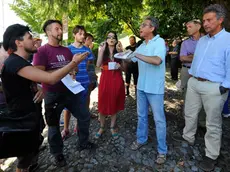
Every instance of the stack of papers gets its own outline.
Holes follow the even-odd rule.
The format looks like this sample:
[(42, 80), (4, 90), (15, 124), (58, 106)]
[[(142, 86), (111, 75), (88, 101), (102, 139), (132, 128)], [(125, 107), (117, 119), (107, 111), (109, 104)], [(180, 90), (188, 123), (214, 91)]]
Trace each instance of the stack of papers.
[(84, 90), (85, 90), (83, 86), (78, 82), (77, 81), (72, 79), (72, 78), (69, 74), (67, 75), (61, 80), (62, 82), (69, 90), (75, 94), (76, 94)]
[(124, 60), (132, 58), (133, 56), (132, 57), (133, 51), (129, 50), (126, 50), (126, 51), (118, 53), (117, 52), (114, 56), (115, 58), (124, 59)]

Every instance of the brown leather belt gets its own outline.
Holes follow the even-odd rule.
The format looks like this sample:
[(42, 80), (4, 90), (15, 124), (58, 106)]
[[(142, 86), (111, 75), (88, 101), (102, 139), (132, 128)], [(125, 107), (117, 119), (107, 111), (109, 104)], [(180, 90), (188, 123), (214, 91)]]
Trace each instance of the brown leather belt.
[(190, 66), (187, 66), (183, 64), (182, 66), (186, 68), (190, 69)]
[(208, 80), (203, 78), (191, 76), (193, 77), (199, 81), (203, 82), (206, 81), (210, 81)]

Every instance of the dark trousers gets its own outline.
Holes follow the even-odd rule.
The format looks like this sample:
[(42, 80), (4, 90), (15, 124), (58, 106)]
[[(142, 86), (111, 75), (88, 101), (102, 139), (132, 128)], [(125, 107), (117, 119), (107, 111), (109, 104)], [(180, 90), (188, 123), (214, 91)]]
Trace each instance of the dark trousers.
[(137, 85), (139, 71), (138, 73), (138, 67), (137, 63), (131, 62), (129, 65), (128, 63), (127, 70), (125, 73), (125, 78), (126, 84), (130, 84), (131, 78), (132, 74), (133, 75), (134, 83), (134, 85)]
[(43, 131), (44, 127), (45, 129), (45, 123), (43, 118), (42, 109), (42, 101), (38, 103), (36, 103), (37, 114), (38, 113), (40, 117), (40, 132), (42, 135)]
[(228, 114), (230, 113), (229, 110), (228, 106), (229, 104), (230, 95), (230, 91), (229, 91), (227, 100), (226, 101), (224, 105), (223, 112), (221, 113)]
[(84, 145), (88, 143), (89, 132), (90, 118), (90, 114), (88, 110), (85, 105), (84, 101), (82, 101), (82, 97), (81, 93), (75, 95), (69, 91), (67, 91), (62, 93), (52, 92), (47, 92), (45, 96), (45, 116), (48, 126), (48, 140), (50, 147), (50, 152), (55, 156), (56, 156), (63, 153), (63, 142), (60, 131), (59, 126), (60, 114), (61, 116), (62, 111), (65, 107), (70, 111), (75, 118), (77, 118), (79, 131), (79, 145)]
[(176, 80), (178, 80), (178, 59), (176, 58), (171, 58), (171, 79)]
[(127, 84), (130, 84), (131, 78), (132, 74), (133, 75), (134, 83), (134, 85), (137, 85), (138, 75), (138, 73), (134, 73), (127, 71), (125, 74), (125, 79)]

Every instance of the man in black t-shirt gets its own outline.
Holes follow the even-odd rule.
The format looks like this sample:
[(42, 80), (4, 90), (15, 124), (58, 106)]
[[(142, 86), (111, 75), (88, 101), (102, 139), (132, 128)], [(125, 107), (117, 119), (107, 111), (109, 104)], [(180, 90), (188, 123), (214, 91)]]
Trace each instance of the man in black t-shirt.
[[(39, 129), (40, 116), (37, 112), (36, 103), (39, 102), (41, 95), (36, 86), (35, 82), (45, 83), (51, 85), (56, 84), (69, 73), (74, 70), (79, 63), (87, 57), (88, 53), (77, 54), (70, 58), (69, 63), (55, 71), (47, 72), (40, 70), (34, 67), (28, 62), (29, 54), (36, 52), (35, 42), (31, 34), (29, 27), (18, 24), (14, 24), (7, 28), (3, 36), (3, 46), (5, 50), (11, 53), (4, 63), (2, 71), (2, 79), (3, 89), (6, 97), (7, 105), (9, 112), (0, 118), (4, 120), (0, 120), (0, 155), (3, 157), (7, 157), (18, 156), (17, 172), (30, 171), (32, 170), (27, 168), (32, 165), (32, 159), (34, 159), (34, 154), (38, 151), (39, 137), (40, 134)], [(75, 95), (69, 91), (69, 93), (66, 97), (66, 104), (63, 104), (63, 107), (73, 108), (73, 105), (69, 106), (69, 103)], [(54, 101), (54, 105), (50, 110), (51, 114), (55, 112), (58, 104)], [(58, 163), (66, 163), (64, 158), (60, 159), (60, 155)], [(4, 133), (7, 128), (7, 137), (4, 137)], [(49, 119), (53, 120), (53, 116)], [(9, 141), (9, 135), (11, 136)], [(21, 136), (25, 136), (22, 139)], [(17, 135), (20, 134), (20, 137)]]
[[(13, 120), (8, 125), (12, 128), (18, 129), (21, 127), (24, 129), (29, 129), (31, 134), (24, 138), (20, 138), (24, 136), (19, 134), (20, 136), (15, 135), (17, 141), (20, 139), (22, 139), (18, 145), (24, 145), (23, 150), (18, 150), (23, 148), (13, 148), (20, 152), (16, 153), (24, 155), (18, 157), (17, 171), (22, 171), (26, 169), (31, 165), (33, 166), (37, 164), (37, 157), (38, 147), (41, 143), (40, 140), (39, 125), (39, 121), (40, 117), (37, 113), (37, 111), (35, 103), (41, 101), (41, 92), (39, 92), (35, 89), (36, 83), (34, 83), (30, 80), (23, 77), (17, 73), (23, 69), (32, 65), (24, 58), (19, 55), (26, 55), (30, 53), (34, 53), (38, 50), (33, 44), (33, 39), (29, 32), (30, 30), (28, 27), (17, 24), (8, 27), (3, 37), (3, 46), (5, 50), (13, 52), (9, 56), (5, 61), (3, 66), (1, 75), (2, 83), (3, 88), (7, 104), (8, 111), (7, 116), (19, 122), (15, 123), (14, 124)], [(9, 143), (7, 150), (12, 149), (11, 146), (15, 144)], [(23, 52), (21, 47), (25, 46), (25, 51)], [(11, 152), (7, 152), (9, 156), (11, 156)]]
[(172, 51), (168, 52), (168, 53), (171, 57), (171, 79), (177, 81), (178, 79), (178, 75), (179, 59), (179, 52), (180, 48), (179, 44), (179, 40), (174, 40), (172, 44)]
[[(138, 77), (138, 64), (131, 61), (131, 62), (127, 64), (127, 70), (125, 74), (126, 82), (126, 93), (127, 97), (129, 94), (129, 89), (131, 77), (131, 75), (133, 75), (135, 90), (136, 93), (136, 88)], [(135, 36), (131, 36), (129, 37), (130, 45), (126, 47), (126, 51), (127, 50), (135, 51), (137, 47), (136, 40)]]

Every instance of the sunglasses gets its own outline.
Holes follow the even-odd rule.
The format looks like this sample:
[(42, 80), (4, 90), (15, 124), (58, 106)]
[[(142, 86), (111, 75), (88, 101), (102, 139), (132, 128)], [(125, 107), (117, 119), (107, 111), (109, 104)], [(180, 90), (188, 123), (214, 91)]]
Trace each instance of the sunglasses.
[(148, 26), (152, 27), (152, 25), (150, 24), (143, 23), (139, 26), (141, 27), (145, 27)]
[(115, 37), (111, 36), (107, 36), (107, 39), (117, 39)]

